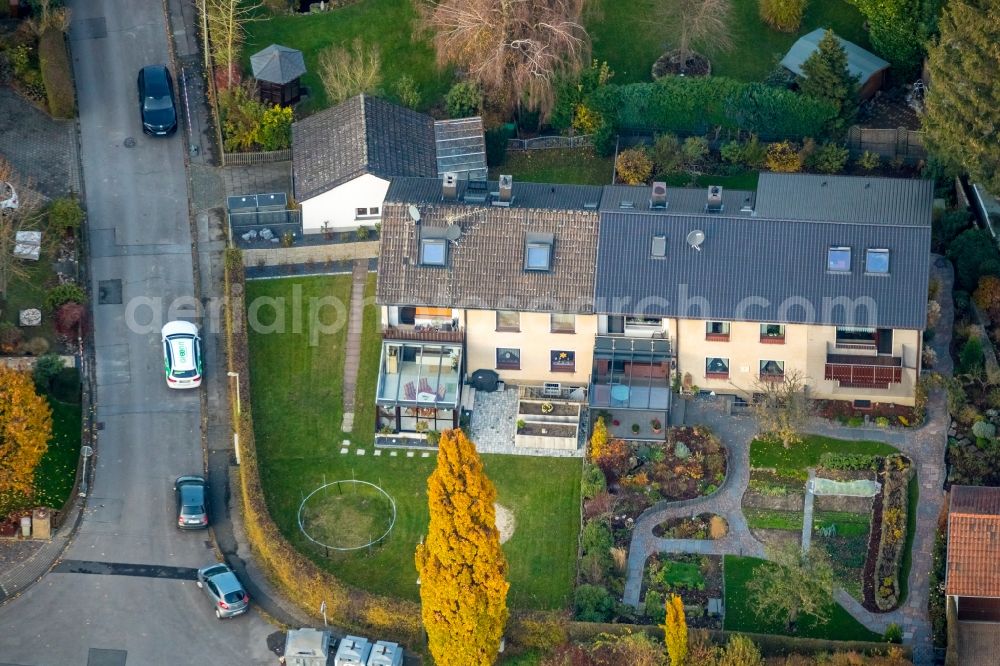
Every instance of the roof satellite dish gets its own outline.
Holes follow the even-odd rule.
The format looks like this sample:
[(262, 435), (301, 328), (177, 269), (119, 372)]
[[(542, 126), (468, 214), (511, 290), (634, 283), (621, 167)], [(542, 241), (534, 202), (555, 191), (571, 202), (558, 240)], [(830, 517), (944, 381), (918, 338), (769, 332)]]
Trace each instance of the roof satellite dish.
[(447, 240), (452, 241), (456, 241), (460, 238), (462, 231), (460, 227), (456, 224), (452, 223), (446, 227), (445, 236)]
[(701, 230), (693, 230), (687, 234), (686, 241), (693, 249), (700, 251), (701, 249), (701, 245), (705, 239), (705, 233)]
[(420, 213), (415, 205), (410, 205), (408, 208), (408, 213), (411, 218), (415, 223), (419, 223), (421, 219)]

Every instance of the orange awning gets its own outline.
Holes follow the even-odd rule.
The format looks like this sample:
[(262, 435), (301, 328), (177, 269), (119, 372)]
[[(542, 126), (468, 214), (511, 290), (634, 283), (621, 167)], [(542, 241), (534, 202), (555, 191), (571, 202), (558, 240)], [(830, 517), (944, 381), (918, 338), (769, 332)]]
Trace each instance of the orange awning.
[(415, 307), (415, 317), (452, 317), (452, 310), (449, 308), (418, 307), (417, 307)]

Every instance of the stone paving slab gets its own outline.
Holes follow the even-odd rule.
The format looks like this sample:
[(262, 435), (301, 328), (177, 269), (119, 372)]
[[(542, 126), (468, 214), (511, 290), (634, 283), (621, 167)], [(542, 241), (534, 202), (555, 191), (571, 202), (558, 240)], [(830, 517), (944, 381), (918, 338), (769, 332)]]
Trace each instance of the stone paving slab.
[(66, 196), (72, 192), (80, 193), (82, 188), (79, 164), (76, 124), (74, 120), (54, 120), (8, 87), (0, 86), (0, 153), (27, 182), (29, 186), (50, 199)]

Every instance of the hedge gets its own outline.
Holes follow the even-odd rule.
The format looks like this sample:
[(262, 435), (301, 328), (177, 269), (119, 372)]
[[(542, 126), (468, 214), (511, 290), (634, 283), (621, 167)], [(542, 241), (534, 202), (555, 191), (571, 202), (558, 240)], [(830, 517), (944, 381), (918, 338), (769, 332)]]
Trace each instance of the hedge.
[[(419, 649), (421, 630), (420, 608), (417, 603), (375, 595), (346, 585), (293, 547), (285, 538), (269, 514), (261, 485), (255, 443), (249, 381), (237, 382), (242, 412), (234, 422), (238, 431), (241, 463), (239, 467), (240, 493), (246, 535), (258, 562), (270, 577), (287, 595), (296, 599), (304, 610), (317, 617), (321, 603), (326, 602), (327, 617), (332, 624), (364, 633), (369, 632), (379, 638), (392, 639)], [(245, 277), (240, 251), (231, 249), (226, 251), (224, 266), (226, 288), (225, 311), (228, 369), (249, 378), (249, 358), (245, 309)]]
[(39, 38), (38, 51), (40, 68), (48, 102), (49, 112), (56, 118), (73, 118), (75, 114), (75, 94), (70, 61), (65, 38), (62, 32), (50, 26), (44, 30)]
[(718, 129), (753, 133), (766, 140), (784, 139), (821, 138), (826, 135), (829, 123), (836, 118), (836, 110), (830, 103), (760, 83), (745, 83), (722, 77), (689, 78), (667, 77), (653, 83), (601, 86), (587, 99), (587, 105), (601, 113), (608, 127), (615, 131), (668, 132), (683, 134), (703, 135)]

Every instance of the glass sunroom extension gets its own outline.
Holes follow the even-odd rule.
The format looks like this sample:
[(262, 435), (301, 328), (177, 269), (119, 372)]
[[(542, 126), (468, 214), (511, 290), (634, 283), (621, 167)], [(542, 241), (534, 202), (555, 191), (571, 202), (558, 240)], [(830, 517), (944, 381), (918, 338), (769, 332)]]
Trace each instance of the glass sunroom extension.
[(650, 339), (598, 336), (595, 340), (595, 345), (590, 397), (591, 407), (663, 411), (669, 409), (671, 357), (670, 342), (665, 339)]
[(383, 341), (376, 397), (379, 406), (409, 406), (446, 409), (455, 409), (460, 401), (462, 361), (462, 345), (417, 342)]

